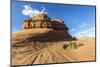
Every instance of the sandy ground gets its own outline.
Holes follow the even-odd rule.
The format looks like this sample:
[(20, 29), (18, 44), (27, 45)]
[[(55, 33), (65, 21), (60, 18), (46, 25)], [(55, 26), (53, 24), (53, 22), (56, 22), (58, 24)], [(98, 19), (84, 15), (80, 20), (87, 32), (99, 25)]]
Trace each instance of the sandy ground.
[[(33, 30), (30, 30), (31, 33), (30, 34), (29, 36), (29, 30), (28, 32), (26, 32), (26, 33), (23, 31), (21, 31), (14, 33), (14, 35), (12, 39), (13, 40), (12, 43), (13, 43), (12, 46), (12, 65), (26, 65), (41, 64), (56, 63), (71, 62), (87, 61), (95, 61), (95, 39), (93, 38), (84, 38), (78, 39), (77, 41), (73, 41), (76, 42), (78, 44), (83, 44), (82, 46), (78, 46), (78, 48), (77, 49), (71, 48), (64, 49), (63, 46), (64, 44), (68, 43), (68, 41), (54, 42), (33, 42), (33, 41), (26, 43), (28, 42), (23, 42), (24, 39), (28, 39), (27, 38), (32, 36), (30, 35), (33, 34), (33, 32), (31, 32)], [(51, 30), (43, 30), (45, 31), (40, 30), (40, 32), (36, 31), (38, 32), (34, 32), (37, 33), (44, 33), (44, 31), (46, 32)], [(18, 43), (15, 45), (14, 47), (14, 43)], [(24, 36), (19, 36), (19, 35), (23, 35)], [(22, 42), (19, 41), (21, 41), (22, 39)], [(34, 29), (33, 31), (35, 31)], [(25, 34), (27, 34), (28, 33), (28, 35)], [(20, 44), (21, 42), (21, 46)], [(23, 44), (25, 45), (22, 45)]]
[[(82, 40), (78, 40), (77, 43), (84, 43), (84, 45), (77, 48), (78, 49), (73, 49), (67, 48), (69, 49), (63, 49), (63, 42), (48, 43), (50, 44), (50, 45), (46, 47), (42, 48), (44, 49), (38, 49), (36, 50), (35, 48), (35, 51), (33, 47), (32, 49), (32, 45), (28, 46), (21, 47), (19, 48), (15, 48), (17, 47), (12, 48), (13, 53), (11, 54), (13, 54), (12, 59), (12, 64), (15, 65), (24, 65), (39, 64), (54, 63), (70, 62), (85, 61), (94, 61), (95, 59), (95, 43), (93, 38), (93, 40), (83, 39)], [(40, 47), (42, 46), (37, 46)]]

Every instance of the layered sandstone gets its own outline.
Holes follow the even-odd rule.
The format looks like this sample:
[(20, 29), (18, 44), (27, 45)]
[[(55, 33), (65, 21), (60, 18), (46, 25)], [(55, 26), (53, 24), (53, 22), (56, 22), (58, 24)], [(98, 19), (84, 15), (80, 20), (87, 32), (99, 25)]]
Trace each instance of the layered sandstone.
[(63, 20), (59, 19), (51, 20), (50, 17), (49, 17), (45, 14), (41, 14), (43, 13), (39, 14), (35, 16), (32, 17), (32, 18), (25, 20), (24, 19), (23, 26), (22, 28), (25, 29), (29, 29), (34, 28), (32, 29), (37, 28), (51, 28), (55, 30), (68, 30), (68, 29), (65, 25)]
[(53, 20), (45, 14), (39, 14), (35, 16), (33, 16), (33, 17), (26, 20), (24, 20), (22, 27), (24, 28), (19, 31), (13, 33), (12, 36), (12, 65), (27, 65), (38, 64), (55, 63), (69, 62), (73, 62), (77, 60), (76, 57), (73, 56), (72, 52), (69, 52), (69, 50), (65, 50), (67, 51), (67, 54), (63, 48), (64, 41), (65, 42), (67, 42), (73, 39), (71, 35), (70, 35), (68, 31), (68, 27), (65, 24), (63, 20), (59, 19), (55, 19)]

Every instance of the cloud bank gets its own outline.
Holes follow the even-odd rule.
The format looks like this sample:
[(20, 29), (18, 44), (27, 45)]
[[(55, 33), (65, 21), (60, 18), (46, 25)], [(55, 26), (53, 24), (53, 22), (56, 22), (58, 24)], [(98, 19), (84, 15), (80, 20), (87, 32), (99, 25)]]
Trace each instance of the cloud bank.
[(86, 26), (90, 25), (84, 22), (80, 24), (79, 23), (79, 28), (88, 27)]
[(45, 12), (46, 8), (44, 7), (43, 6), (41, 11), (37, 9), (33, 8), (29, 5), (24, 5), (23, 7), (25, 8), (22, 10), (22, 14), (30, 17), (34, 16), (38, 14), (43, 13), (47, 14), (47, 12)]
[(84, 30), (82, 31), (77, 33), (75, 36), (79, 38), (86, 37), (91, 37), (95, 38), (95, 27), (91, 28), (88, 28), (90, 29)]

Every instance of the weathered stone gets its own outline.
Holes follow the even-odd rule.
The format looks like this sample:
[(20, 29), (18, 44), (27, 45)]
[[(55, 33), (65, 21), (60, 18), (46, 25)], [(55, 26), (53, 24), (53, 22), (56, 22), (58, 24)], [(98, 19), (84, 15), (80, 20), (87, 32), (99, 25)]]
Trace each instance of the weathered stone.
[(42, 14), (39, 14), (35, 16), (33, 16), (33, 17), (29, 19), (24, 21), (23, 25), (23, 29), (27, 29), (34, 28), (32, 29), (37, 28), (51, 28), (55, 30), (68, 30), (68, 29), (65, 25), (63, 20), (59, 19), (51, 20), (46, 14), (40, 13)]
[(23, 29), (26, 29), (30, 28), (30, 22), (26, 21), (24, 21), (23, 25)]

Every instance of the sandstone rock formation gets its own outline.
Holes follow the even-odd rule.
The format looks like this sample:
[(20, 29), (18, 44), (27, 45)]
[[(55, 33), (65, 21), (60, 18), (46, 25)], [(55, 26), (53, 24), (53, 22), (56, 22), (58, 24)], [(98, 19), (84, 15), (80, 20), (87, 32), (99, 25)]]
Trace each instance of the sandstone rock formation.
[(67, 30), (69, 29), (65, 26), (64, 21), (63, 21), (60, 19), (51, 20), (50, 17), (49, 18), (46, 14), (40, 13), (42, 14), (39, 14), (35, 16), (34, 16), (31, 18), (24, 21), (23, 25), (23, 29), (37, 28), (51, 28), (55, 30)]
[[(26, 20), (24, 20), (23, 27), (23, 29), (19, 31), (13, 33), (12, 36), (12, 43), (11, 47), (12, 47), (11, 53), (12, 57), (12, 65), (18, 67), (15, 65), (27, 65), (42, 64), (59, 63), (71, 62), (88, 61), (90, 60), (93, 61), (95, 60), (95, 40), (93, 39), (86, 39), (76, 40), (76, 38), (71, 36), (68, 32), (68, 28), (64, 23), (64, 21), (60, 19), (56, 19), (52, 20), (45, 14), (39, 14), (35, 16)], [(81, 42), (81, 45), (83, 44), (86, 46), (82, 46), (80, 47), (82, 48), (72, 49), (68, 48), (68, 50), (66, 45), (68, 45), (73, 44), (69, 41), (71, 40), (75, 40), (73, 42), (76, 44), (80, 44)], [(66, 46), (63, 46), (64, 45)]]
[[(35, 16), (33, 16), (33, 17), (26, 20), (24, 20), (23, 25), (23, 29), (19, 31), (13, 33), (12, 36), (12, 65), (26, 65), (39, 64), (52, 63), (69, 62), (73, 62), (73, 58), (72, 60), (68, 58), (67, 58), (66, 54), (63, 54), (62, 51), (59, 52), (61, 49), (64, 41), (68, 41), (73, 39), (71, 35), (69, 34), (68, 29), (64, 23), (64, 21), (60, 19), (56, 19), (52, 20), (45, 14), (39, 14)], [(59, 44), (61, 46), (59, 50), (59, 47), (60, 46), (55, 46), (55, 47), (52, 45), (56, 45)], [(50, 48), (50, 49), (46, 49), (46, 48)], [(54, 55), (52, 52), (54, 51)], [(52, 50), (53, 47), (54, 50)], [(38, 58), (43, 58), (41, 59)], [(42, 53), (43, 51), (43, 55)], [(49, 57), (49, 61), (48, 59)]]
[[(68, 32), (68, 27), (65, 25), (63, 20), (59, 19), (53, 19), (53, 21), (50, 17), (49, 18), (47, 14), (40, 13), (42, 14), (39, 14), (35, 16), (33, 16), (33, 17), (26, 20), (24, 20), (23, 25), (23, 30), (27, 30), (31, 29), (39, 31), (39, 29), (45, 30), (45, 28), (49, 30), (50, 28), (50, 31), (40, 35), (33, 37), (34, 39), (35, 41), (35, 39), (39, 41), (45, 41), (44, 38), (45, 40), (44, 36), (48, 38), (46, 39), (47, 41), (56, 40), (60, 41), (63, 40), (71, 40), (72, 38), (72, 37)], [(39, 33), (40, 32), (36, 33), (39, 34)], [(52, 32), (51, 30), (52, 28)]]

